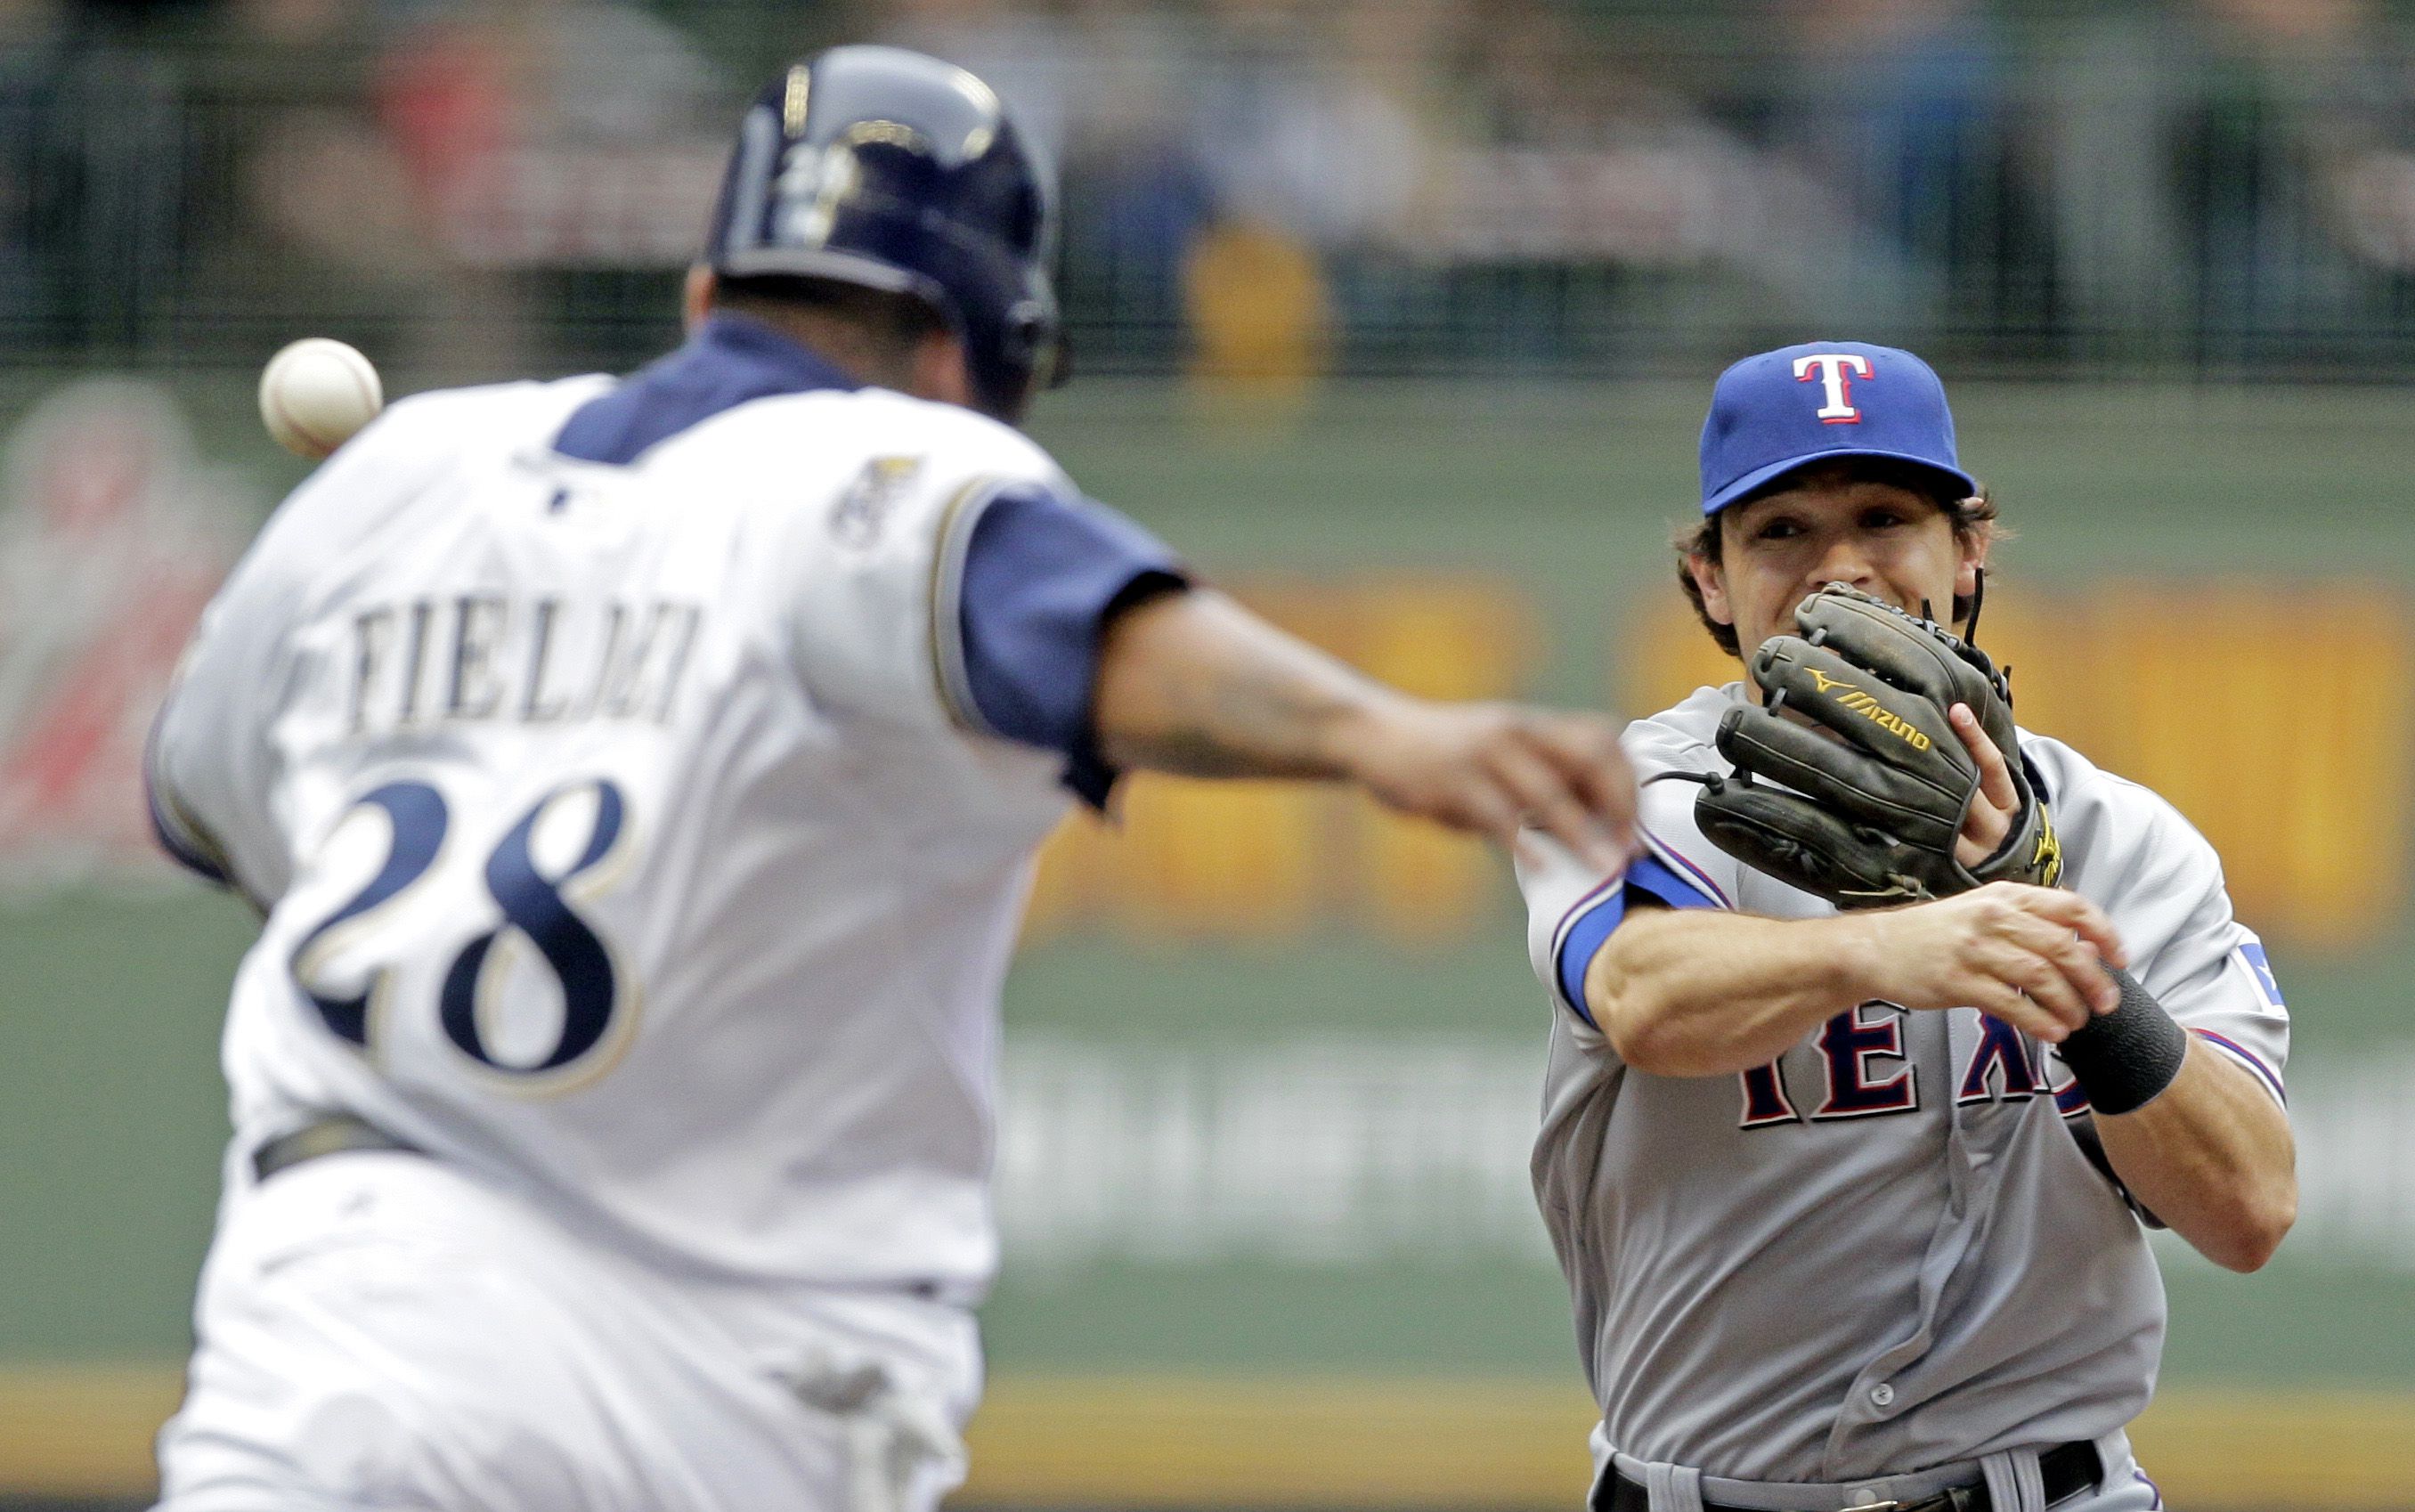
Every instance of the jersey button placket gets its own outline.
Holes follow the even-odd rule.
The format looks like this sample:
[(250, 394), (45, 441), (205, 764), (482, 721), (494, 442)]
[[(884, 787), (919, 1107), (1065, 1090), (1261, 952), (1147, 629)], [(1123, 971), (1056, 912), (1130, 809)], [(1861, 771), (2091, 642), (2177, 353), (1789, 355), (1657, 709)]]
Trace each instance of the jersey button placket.
[(1868, 1394), (1869, 1400), (1875, 1407), (1883, 1410), (1890, 1408), (1896, 1400), (1896, 1390), (1890, 1383), (1882, 1382), (1872, 1387)]

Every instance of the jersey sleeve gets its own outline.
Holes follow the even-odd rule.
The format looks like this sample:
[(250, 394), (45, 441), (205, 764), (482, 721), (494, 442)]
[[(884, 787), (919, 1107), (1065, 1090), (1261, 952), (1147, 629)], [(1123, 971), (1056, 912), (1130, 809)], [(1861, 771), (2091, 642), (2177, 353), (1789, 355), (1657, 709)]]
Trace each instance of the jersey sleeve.
[(938, 606), (935, 634), (941, 684), (952, 711), (969, 727), (1063, 756), (1066, 785), (1093, 805), (1102, 804), (1117, 774), (1102, 758), (1096, 741), (1093, 701), (1102, 634), (1115, 614), (1148, 597), (1186, 588), (1189, 580), (1168, 547), (1134, 523), (1107, 508), (1047, 489), (1027, 487), (997, 492), (969, 528), (955, 606)]
[(1702, 840), (1690, 816), (1695, 784), (1672, 780), (1654, 781), (1643, 752), (1630, 740), (1629, 752), (1644, 783), (1641, 792), (1638, 853), (1621, 872), (1604, 876), (1547, 837), (1529, 832), (1521, 847), (1519, 879), (1529, 911), (1529, 961), (1555, 1003), (1589, 1029), (1598, 1030), (1584, 995), (1585, 973), (1618, 926), (1639, 906), (1733, 909), (1732, 862)]
[(818, 703), (847, 717), (1005, 740), (1057, 755), (1066, 785), (1093, 802), (1102, 801), (1115, 775), (1097, 755), (1092, 703), (1102, 636), (1116, 613), (1151, 593), (1182, 589), (1188, 577), (1171, 550), (1133, 521), (1084, 498), (1037, 454), (996, 458), (1011, 465), (969, 477), (924, 478), (930, 464), (911, 457), (876, 458), (840, 498), (824, 525), (810, 521), (802, 531), (788, 578), (791, 631), (800, 675)]
[[(2168, 802), (2138, 785), (2091, 771), (2085, 785), (2102, 788), (2055, 811), (2071, 863), (2064, 883), (2105, 906), (2128, 950), (2134, 976), (2184, 1028), (2250, 1073), (2275, 1100), (2287, 1102), (2284, 1077), (2289, 1040), (2288, 1013), (2261, 939), (2236, 918), (2214, 848)], [(2064, 1113), (2075, 1113), (2086, 1104), (2073, 1087), (2062, 1093)]]
[[(145, 748), (143, 780), (149, 819), (154, 838), (172, 861), (210, 882), (244, 892), (257, 904), (262, 901), (259, 892), (237, 883), (230, 839), (236, 827), (222, 817), (215, 824), (202, 816), (203, 794), (226, 792), (232, 786), (196, 770), (195, 753), (209, 748), (210, 741), (196, 739), (193, 727), (204, 718), (195, 713), (172, 722), (177, 696), (188, 680), (181, 674), (155, 719)], [(197, 694), (192, 703), (205, 701)]]
[(285, 565), (297, 530), (294, 520), (315, 478), (273, 517), (205, 608), (154, 723), (145, 751), (144, 785), (155, 836), (172, 860), (204, 878), (235, 890), (265, 912), (288, 885), (291, 860), (268, 801), (276, 763), (270, 734), (292, 671), (290, 638), (298, 613), (299, 586)]

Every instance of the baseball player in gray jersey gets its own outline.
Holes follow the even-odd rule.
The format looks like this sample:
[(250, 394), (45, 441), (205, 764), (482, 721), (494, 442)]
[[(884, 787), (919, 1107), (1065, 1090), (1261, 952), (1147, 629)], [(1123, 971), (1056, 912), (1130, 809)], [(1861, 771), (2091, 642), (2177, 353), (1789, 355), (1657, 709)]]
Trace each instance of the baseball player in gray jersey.
[(1558, 1004), (1534, 1182), (1574, 1298), (1582, 1361), (1603, 1413), (1595, 1436), (1597, 1512), (1887, 1508), (1899, 1512), (2126, 1512), (2161, 1505), (2123, 1435), (2152, 1392), (2165, 1323), (2165, 1296), (2142, 1225), (2165, 1224), (2226, 1268), (2260, 1267), (2291, 1224), (2296, 1197), (2282, 1082), (2288, 1022), (2258, 938), (2235, 920), (2214, 850), (2168, 803), (2055, 741), (2014, 728), (2002, 681), (1965, 639), (1981, 598), (1995, 509), (1960, 465), (1941, 382), (1908, 352), (1822, 342), (1749, 357), (1719, 379), (1702, 438), (1703, 525), (1681, 545), (1681, 578), (1707, 626), (1749, 674), (1633, 725), (1625, 739), (1642, 786), (1643, 854), (1608, 877), (1539, 842), (1521, 856), (1534, 964)]

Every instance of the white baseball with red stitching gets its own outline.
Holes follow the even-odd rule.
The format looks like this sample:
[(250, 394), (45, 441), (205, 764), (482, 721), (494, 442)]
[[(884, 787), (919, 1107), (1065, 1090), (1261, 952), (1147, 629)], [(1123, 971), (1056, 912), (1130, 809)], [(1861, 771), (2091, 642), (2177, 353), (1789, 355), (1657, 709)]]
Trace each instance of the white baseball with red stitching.
[(306, 337), (289, 344), (275, 354), (263, 369), (258, 394), (262, 419), (271, 436), (289, 451), (314, 460), (326, 457), (373, 419), (383, 406), (380, 375), (365, 355), (346, 343), (324, 337)]

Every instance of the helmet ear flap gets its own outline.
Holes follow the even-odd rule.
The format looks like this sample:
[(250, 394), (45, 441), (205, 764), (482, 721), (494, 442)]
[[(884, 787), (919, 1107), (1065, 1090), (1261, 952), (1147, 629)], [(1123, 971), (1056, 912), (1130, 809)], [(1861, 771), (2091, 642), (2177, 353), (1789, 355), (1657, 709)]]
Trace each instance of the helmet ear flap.
[(1072, 381), (1074, 371), (1073, 351), (1070, 338), (1060, 327), (1047, 352), (1047, 363), (1040, 380), (1042, 387), (1053, 389), (1063, 387)]
[(1052, 313), (1042, 307), (1037, 301), (1024, 300), (1009, 309), (1004, 325), (1002, 342), (1008, 357), (1035, 367), (1045, 352), (1055, 322)]
[(1008, 311), (1002, 341), (1010, 364), (1027, 375), (1027, 392), (1061, 386), (1068, 377), (1060, 319), (1052, 300), (1030, 298), (1019, 302)]

